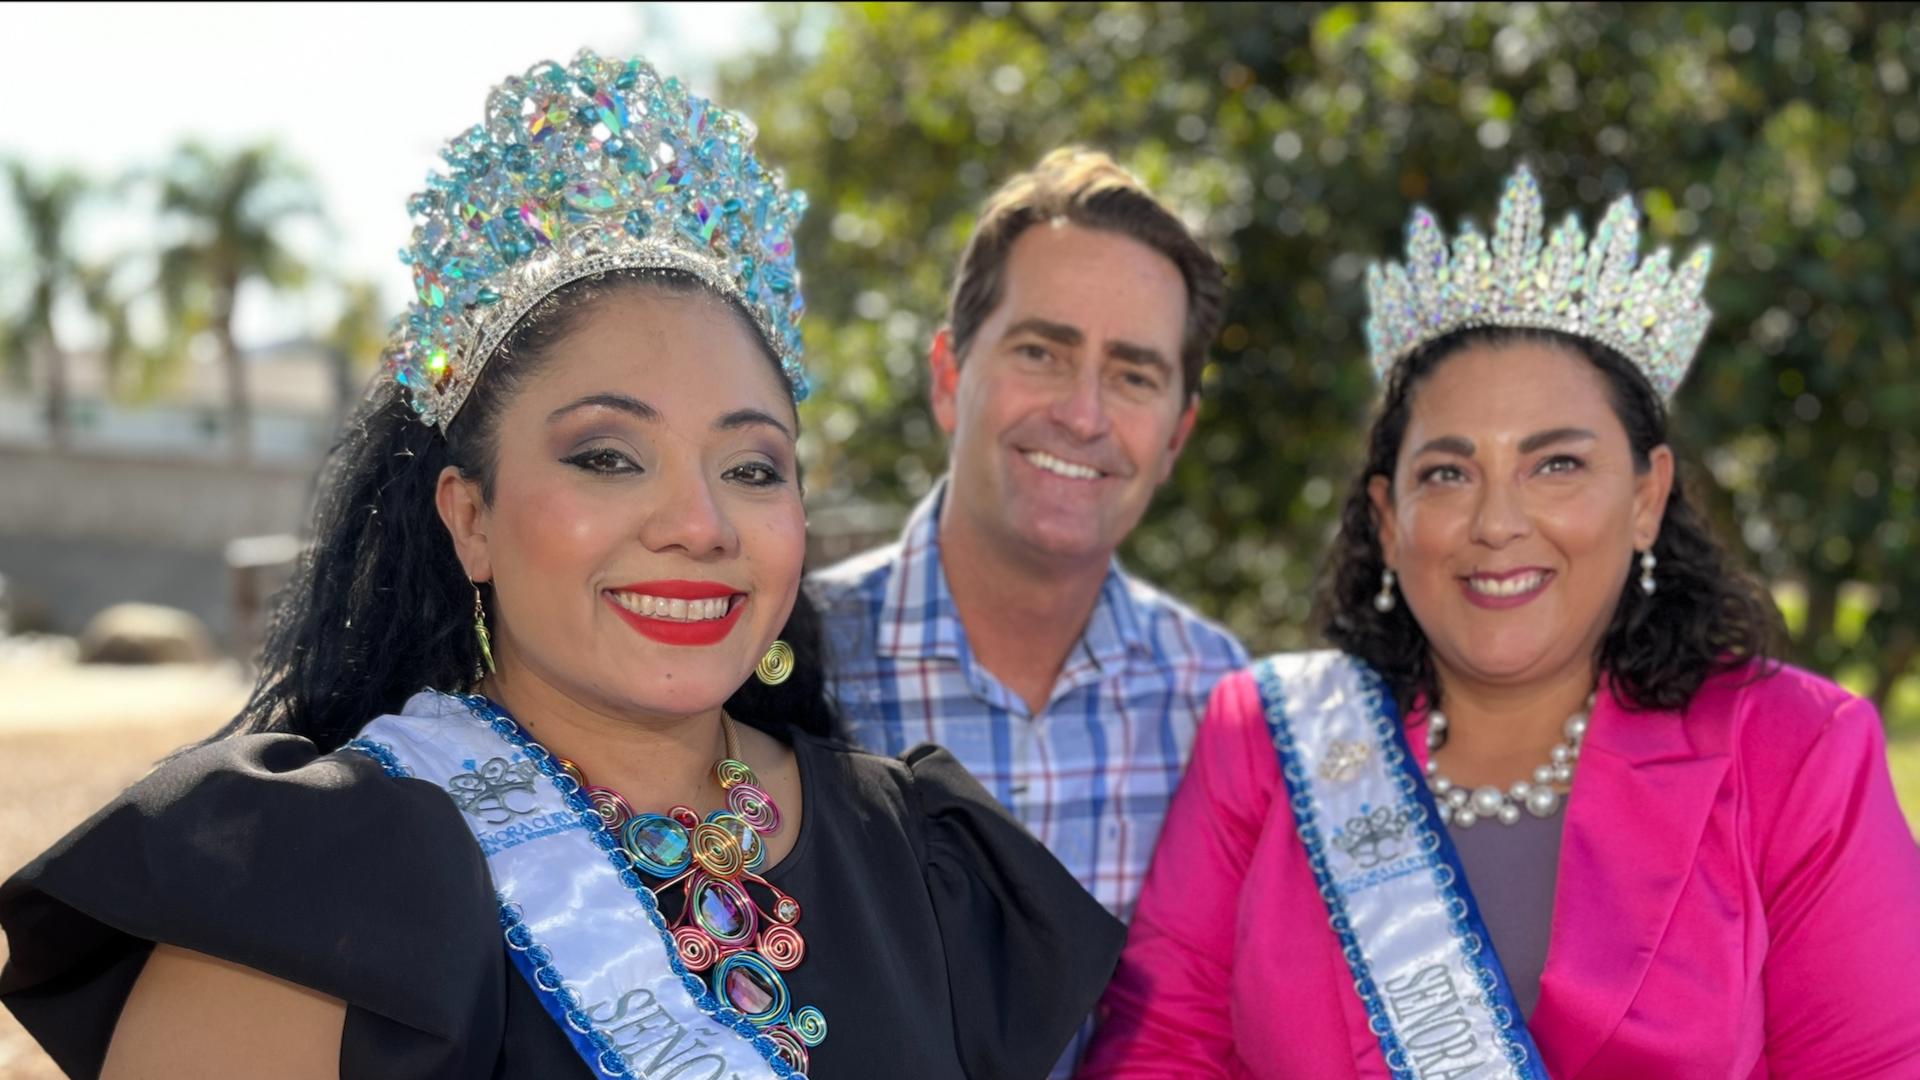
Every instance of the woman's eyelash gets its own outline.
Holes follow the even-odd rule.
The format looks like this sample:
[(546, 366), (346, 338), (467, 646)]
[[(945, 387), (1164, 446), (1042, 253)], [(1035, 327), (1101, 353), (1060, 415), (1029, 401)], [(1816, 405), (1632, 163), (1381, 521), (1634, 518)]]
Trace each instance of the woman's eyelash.
[(597, 447), (588, 449), (562, 459), (566, 463), (591, 473), (607, 474), (639, 469), (637, 465), (624, 453), (609, 447)]
[[(755, 462), (736, 466), (728, 470), (727, 475), (741, 480), (751, 486), (762, 487), (773, 486), (784, 482), (784, 476), (772, 465), (760, 462)], [(756, 474), (751, 478), (747, 477), (749, 473)]]
[[(595, 475), (611, 475), (644, 471), (626, 452), (609, 447), (598, 447), (584, 450), (561, 459), (564, 463)], [(750, 462), (728, 468), (723, 475), (727, 479), (735, 480), (752, 487), (771, 487), (785, 482), (785, 476), (776, 466), (765, 462)]]

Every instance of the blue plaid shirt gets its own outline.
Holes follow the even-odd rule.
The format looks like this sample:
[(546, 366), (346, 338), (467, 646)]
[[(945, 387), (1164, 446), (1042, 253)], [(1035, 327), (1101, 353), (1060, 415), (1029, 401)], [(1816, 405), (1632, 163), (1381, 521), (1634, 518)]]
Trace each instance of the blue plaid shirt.
[(1243, 647), (1226, 631), (1112, 565), (1094, 609), (1039, 716), (974, 659), (943, 570), (937, 532), (944, 481), (915, 509), (898, 543), (871, 551), (813, 575), (809, 586), (821, 610), (830, 657), (830, 684), (853, 736), (873, 750), (895, 755), (923, 741), (947, 747), (1117, 918), (1129, 920), (1170, 800), (1189, 757), (1199, 722), (1216, 681), (1249, 662)]

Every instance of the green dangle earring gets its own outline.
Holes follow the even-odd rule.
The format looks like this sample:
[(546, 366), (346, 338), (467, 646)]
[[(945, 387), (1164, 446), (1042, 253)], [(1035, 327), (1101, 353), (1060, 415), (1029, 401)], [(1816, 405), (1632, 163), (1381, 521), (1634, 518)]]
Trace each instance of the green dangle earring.
[(474, 629), (483, 660), (486, 675), (495, 673), (496, 669), (490, 646), (490, 635), (486, 624), (484, 604), (478, 583), (473, 583), (475, 599)]

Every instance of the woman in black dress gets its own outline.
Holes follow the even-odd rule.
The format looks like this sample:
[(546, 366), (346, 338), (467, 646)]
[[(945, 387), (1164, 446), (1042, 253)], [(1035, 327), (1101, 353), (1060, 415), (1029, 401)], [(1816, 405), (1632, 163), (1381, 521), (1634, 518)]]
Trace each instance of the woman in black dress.
[(543, 64), (493, 91), (484, 123), (447, 146), (447, 167), (412, 204), (415, 298), (323, 478), (311, 549), (282, 604), (252, 700), (224, 736), (173, 758), (0, 888), (0, 915), (11, 949), (0, 998), (71, 1075), (165, 1077), (1037, 1077), (1044, 1074), (1104, 986), (1121, 929), (944, 751), (926, 747), (894, 760), (855, 752), (834, 738), (814, 617), (799, 589), (806, 536), (796, 456), (801, 304), (790, 239), (804, 202), (754, 159), (749, 127), (636, 62), (581, 55), (571, 65)]

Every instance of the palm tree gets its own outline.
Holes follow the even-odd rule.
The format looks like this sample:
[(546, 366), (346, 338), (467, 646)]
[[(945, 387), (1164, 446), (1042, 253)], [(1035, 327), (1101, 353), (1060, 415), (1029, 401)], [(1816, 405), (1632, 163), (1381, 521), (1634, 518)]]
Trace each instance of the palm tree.
[(280, 289), (297, 285), (306, 279), (306, 268), (282, 240), (281, 229), (291, 218), (319, 215), (310, 178), (271, 144), (257, 144), (225, 156), (195, 142), (183, 146), (163, 172), (160, 207), (163, 219), (180, 234), (160, 255), (161, 292), (175, 327), (198, 327), (212, 333), (225, 377), (230, 445), (237, 461), (251, 455), (251, 400), (246, 371), (233, 337), (235, 302), (242, 283), (255, 279)]
[(44, 358), (46, 377), (46, 420), (50, 439), (58, 449), (67, 446), (70, 432), (70, 401), (66, 355), (55, 332), (53, 312), (61, 297), (79, 289), (82, 270), (72, 252), (70, 233), (76, 207), (87, 191), (87, 183), (77, 174), (63, 170), (47, 175), (35, 175), (21, 161), (8, 162), (5, 172), (13, 202), (24, 225), (32, 264), (29, 272), (26, 307), (4, 342), (6, 368), (17, 383), (25, 380), (37, 353)]
[(341, 310), (326, 341), (333, 370), (336, 415), (334, 426), (352, 409), (358, 382), (379, 356), (387, 340), (386, 308), (376, 285), (366, 280), (351, 280), (340, 283)]
[(88, 312), (96, 319), (103, 334), (101, 354), (105, 363), (106, 387), (109, 393), (118, 396), (126, 393), (130, 382), (138, 381), (141, 392), (152, 382), (151, 361), (142, 363), (140, 372), (129, 373), (130, 361), (147, 359), (135, 341), (128, 306), (131, 299), (128, 274), (121, 272), (126, 262), (120, 258), (81, 266), (77, 269), (75, 284)]

